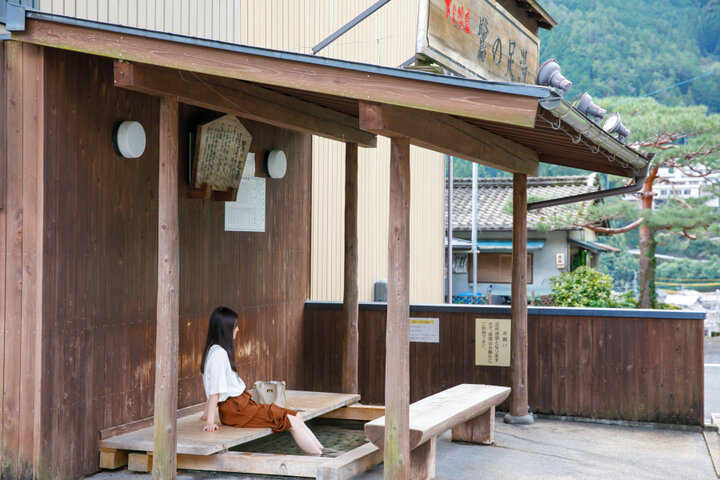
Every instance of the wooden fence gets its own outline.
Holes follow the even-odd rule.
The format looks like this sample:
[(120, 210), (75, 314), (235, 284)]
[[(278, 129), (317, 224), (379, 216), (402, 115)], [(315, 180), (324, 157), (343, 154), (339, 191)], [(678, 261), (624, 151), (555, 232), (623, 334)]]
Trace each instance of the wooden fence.
[[(672, 311), (530, 307), (528, 314), (529, 351), (528, 374), (529, 404), (534, 412), (558, 415), (693, 425), (701, 425), (703, 420), (703, 327), (704, 313)], [(411, 402), (460, 383), (480, 383), (510, 386), (510, 368), (475, 366), (475, 318), (510, 318), (510, 307), (483, 306), (424, 305), (411, 307), (411, 317), (439, 318), (439, 343), (410, 343)], [(341, 303), (306, 302), (303, 328), (305, 388), (318, 391), (341, 391)], [(371, 404), (384, 402), (385, 369), (385, 328), (386, 308), (384, 304), (361, 304), (359, 315), (359, 382), (362, 401)]]

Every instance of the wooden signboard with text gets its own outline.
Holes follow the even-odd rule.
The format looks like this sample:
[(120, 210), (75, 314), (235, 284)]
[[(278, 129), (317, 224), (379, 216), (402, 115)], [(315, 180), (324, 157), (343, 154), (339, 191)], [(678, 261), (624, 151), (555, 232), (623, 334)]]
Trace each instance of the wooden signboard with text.
[(427, 58), (464, 77), (501, 81), (524, 83), (533, 83), (538, 66), (539, 48), (539, 40), (532, 32), (495, 1), (491, 0), (420, 0), (416, 53), (421, 57)]
[(192, 183), (190, 193), (191, 198), (210, 198), (215, 191), (215, 200), (235, 201), (244, 166), (248, 153), (252, 137), (239, 120), (234, 115), (226, 115), (207, 123), (198, 126), (192, 170)]

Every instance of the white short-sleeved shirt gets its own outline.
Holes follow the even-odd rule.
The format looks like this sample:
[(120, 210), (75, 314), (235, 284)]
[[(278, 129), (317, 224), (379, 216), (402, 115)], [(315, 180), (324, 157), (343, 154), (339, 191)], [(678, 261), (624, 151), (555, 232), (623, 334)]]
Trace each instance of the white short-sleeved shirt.
[(245, 383), (231, 367), (227, 352), (219, 345), (215, 344), (209, 349), (205, 363), (204, 370), (202, 377), (207, 398), (214, 394), (219, 394), (218, 402), (224, 402), (227, 398), (241, 395), (246, 389)]

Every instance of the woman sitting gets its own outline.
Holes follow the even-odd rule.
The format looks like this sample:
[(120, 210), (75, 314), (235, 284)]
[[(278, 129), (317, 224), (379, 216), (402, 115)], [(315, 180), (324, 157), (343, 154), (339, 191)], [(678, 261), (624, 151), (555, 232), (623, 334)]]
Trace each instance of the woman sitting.
[(226, 307), (217, 307), (210, 317), (206, 343), (201, 364), (202, 377), (207, 399), (204, 415), (200, 418), (204, 421), (203, 431), (212, 432), (218, 429), (214, 419), (216, 408), (219, 412), (219, 419), (222, 424), (235, 427), (258, 428), (270, 427), (274, 432), (279, 433), (289, 430), (298, 446), (308, 454), (318, 455), (322, 453), (323, 447), (298, 413), (292, 410), (280, 407), (274, 404), (260, 404), (253, 401), (242, 379), (238, 376), (235, 361), (234, 340), (238, 333), (238, 317), (236, 312)]

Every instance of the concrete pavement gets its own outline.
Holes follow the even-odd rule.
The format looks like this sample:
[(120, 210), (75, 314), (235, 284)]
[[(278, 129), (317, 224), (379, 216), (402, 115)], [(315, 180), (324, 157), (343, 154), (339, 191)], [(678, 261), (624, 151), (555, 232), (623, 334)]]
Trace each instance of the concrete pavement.
[[(474, 446), (451, 443), (449, 430), (439, 438), (437, 449), (437, 479), (445, 480), (522, 479), (617, 479), (640, 480), (660, 479), (687, 480), (717, 479), (702, 433), (697, 431), (662, 430), (644, 427), (632, 427), (542, 419), (529, 426), (507, 425), (498, 414), (496, 421), (495, 446)], [(284, 478), (210, 473), (206, 472), (181, 472), (178, 478), (183, 480), (207, 478), (221, 480)], [(92, 480), (149, 480), (149, 475), (132, 473), (122, 470), (118, 472), (106, 472), (92, 476)], [(360, 480), (382, 480), (382, 464), (356, 478)]]
[(704, 397), (704, 411), (705, 423), (710, 423), (710, 413), (720, 413), (720, 336), (714, 337), (705, 339), (704, 347), (704, 386), (705, 390)]

